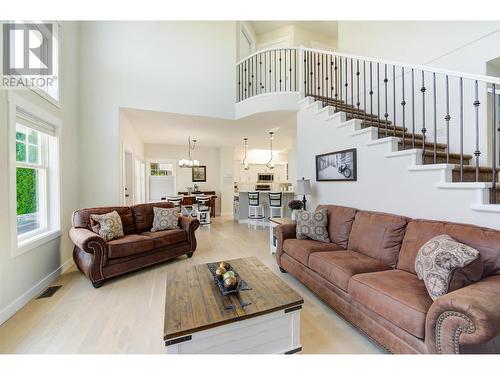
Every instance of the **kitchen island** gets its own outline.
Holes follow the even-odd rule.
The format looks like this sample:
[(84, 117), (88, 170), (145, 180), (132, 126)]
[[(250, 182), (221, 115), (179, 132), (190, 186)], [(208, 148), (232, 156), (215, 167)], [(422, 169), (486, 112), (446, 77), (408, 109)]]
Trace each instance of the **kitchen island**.
[[(234, 194), (234, 219), (241, 223), (248, 223), (248, 203), (249, 205), (248, 196), (248, 192), (240, 192)], [(289, 202), (295, 198), (295, 192), (285, 191), (282, 198), (283, 214), (284, 217), (291, 217), (291, 211), (288, 206)], [(268, 218), (270, 214), (269, 203), (268, 191), (260, 191), (260, 203), (264, 208), (264, 213), (266, 218)], [(268, 220), (266, 220), (266, 225), (268, 224)]]

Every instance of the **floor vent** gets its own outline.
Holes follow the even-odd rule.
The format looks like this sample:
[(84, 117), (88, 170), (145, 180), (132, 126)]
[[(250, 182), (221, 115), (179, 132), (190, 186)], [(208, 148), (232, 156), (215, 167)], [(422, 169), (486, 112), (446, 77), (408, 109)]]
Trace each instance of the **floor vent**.
[(55, 286), (51, 286), (47, 288), (44, 292), (39, 295), (36, 299), (48, 298), (53, 296), (57, 291), (58, 289), (62, 287), (62, 285), (59, 285)]

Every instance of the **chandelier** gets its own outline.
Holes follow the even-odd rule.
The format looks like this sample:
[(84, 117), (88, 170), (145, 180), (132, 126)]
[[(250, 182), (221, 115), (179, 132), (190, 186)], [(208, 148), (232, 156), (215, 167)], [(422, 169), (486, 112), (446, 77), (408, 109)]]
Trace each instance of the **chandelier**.
[(191, 140), (190, 136), (189, 138), (188, 136), (188, 159), (183, 159), (179, 160), (179, 167), (182, 168), (191, 168), (194, 166), (199, 166), (199, 161), (195, 159), (194, 161), (191, 157), (191, 152), (194, 151), (196, 144), (196, 139)]
[(271, 170), (274, 169), (275, 165), (273, 161), (273, 146), (274, 132), (270, 131), (272, 132), (269, 132), (270, 138), (270, 151), (271, 155), (270, 156), (270, 160), (266, 163), (266, 167)]
[(244, 138), (244, 159), (242, 161), (243, 167), (244, 165), (244, 170), (248, 170), (250, 169), (249, 165), (246, 161), (247, 157), (248, 141), (248, 138)]

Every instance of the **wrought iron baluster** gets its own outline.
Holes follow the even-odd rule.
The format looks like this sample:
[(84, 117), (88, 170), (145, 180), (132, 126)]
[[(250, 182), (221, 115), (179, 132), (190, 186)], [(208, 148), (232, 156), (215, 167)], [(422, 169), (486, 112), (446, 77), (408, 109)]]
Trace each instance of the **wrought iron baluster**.
[(478, 82), (479, 81), (475, 80), (475, 99), (473, 103), (473, 104), (475, 108), (475, 130), (476, 150), (474, 151), (474, 155), (476, 159), (476, 182), (479, 182), (479, 161), (481, 153), (480, 150), (479, 127), (479, 109), (480, 103), (478, 99)]
[(373, 119), (373, 91), (372, 80), (373, 76), (372, 73), (372, 61), (370, 61), (369, 66), (369, 81), (370, 89), (369, 93), (370, 99), (370, 121), (374, 120)]
[(437, 102), (436, 81), (436, 74), (437, 73), (433, 72), (433, 130), (434, 134), (433, 151), (433, 161), (435, 165), (437, 162)]
[(363, 60), (363, 90), (364, 112), (363, 110), (364, 118), (364, 122), (366, 126), (367, 103), (366, 92), (366, 62), (367, 61)]
[(380, 63), (377, 63), (377, 117), (379, 121), (381, 119), (380, 114)]
[(393, 136), (396, 136), (396, 117), (397, 119), (396, 110), (396, 68), (394, 64), (393, 66)]
[(278, 71), (277, 66), (277, 52), (278, 51), (274, 50), (274, 84), (274, 91), (277, 91), (277, 75)]
[(356, 76), (357, 94), (357, 100), (356, 105), (358, 113), (359, 116), (360, 103), (359, 92), (359, 74), (360, 76), (359, 67), (359, 60), (357, 60), (356, 67)]
[(298, 73), (297, 66), (297, 59), (298, 53), (297, 49), (294, 49), (294, 53), (293, 51), (294, 57), (294, 75), (293, 73), (294, 79), (294, 91), (298, 91), (297, 88)]
[(338, 57), (334, 56), (334, 61), (335, 65), (334, 65), (335, 83), (335, 90), (334, 97), (337, 102), (338, 96), (338, 75), (337, 73), (338, 69), (337, 62), (337, 58)]
[[(497, 196), (496, 188), (497, 182), (497, 174), (496, 170), (497, 166), (497, 162), (496, 137), (497, 137), (496, 132), (497, 131), (496, 126), (496, 119), (497, 115), (496, 111), (497, 109), (496, 96), (497, 98), (496, 91), (496, 84), (493, 84), (492, 87), (492, 184), (491, 197), (490, 202), (494, 204), (498, 203), (496, 198)], [(500, 131), (500, 126), (497, 130)]]
[(414, 70), (412, 67), (411, 74), (411, 82), (412, 102), (412, 148), (415, 148), (415, 81)]
[(335, 57), (332, 55), (330, 55), (330, 98), (333, 99), (334, 97), (334, 85), (336, 85), (336, 80), (335, 82), (336, 76), (335, 74), (335, 80), (334, 78), (334, 61)]
[(461, 76), (459, 81), (460, 97), (460, 182), (463, 182), (464, 165), (463, 162), (463, 149), (464, 141), (463, 137), (464, 125), (464, 108), (463, 87), (463, 79)]
[(450, 134), (449, 129), (451, 117), (450, 115), (449, 100), (449, 78), (447, 74), (445, 78), (446, 101), (446, 114), (444, 120), (445, 118), (446, 126), (446, 163), (449, 164), (450, 144)]
[(346, 107), (345, 108), (347, 113), (348, 92), (348, 73), (347, 58), (345, 58), (345, 62), (344, 66), (345, 72), (345, 84), (344, 82), (345, 88), (345, 103)]
[(339, 64), (339, 94), (340, 102), (342, 102), (343, 94), (342, 96), (343, 88), (343, 81), (342, 62), (342, 57), (339, 56), (338, 58)]
[(279, 90), (281, 93), (282, 89), (282, 55), (282, 49), (280, 49), (279, 52)]
[(352, 118), (354, 118), (354, 108), (355, 110), (354, 103), (354, 99), (353, 101), (354, 93), (354, 89), (353, 70), (353, 60), (351, 57), (350, 62), (350, 77), (351, 95), (351, 104)]
[(403, 151), (406, 147), (406, 131), (405, 112), (405, 108), (406, 104), (405, 99), (405, 86), (404, 71), (404, 67), (401, 68), (402, 84), (402, 99), (401, 103), (402, 109), (402, 117), (403, 137), (403, 141), (402, 139), (403, 147)]
[(247, 85), (248, 87), (247, 78), (247, 61), (249, 60), (246, 60), (242, 63), (244, 64), (243, 75), (243, 79), (244, 95), (244, 99), (248, 98), (247, 97)]
[(385, 64), (385, 70), (384, 68), (385, 73), (384, 80), (385, 102), (385, 111), (384, 115), (385, 119), (385, 136), (388, 136), (388, 115), (389, 117), (388, 110), (388, 96), (387, 85), (388, 81), (387, 76), (387, 64)]
[(426, 131), (426, 126), (425, 95), (426, 90), (425, 83), (425, 71), (422, 70), (422, 86), (420, 91), (422, 92), (422, 136), (423, 134), (422, 143), (422, 163), (426, 165), (425, 152)]
[(323, 56), (321, 53), (318, 57), (318, 72), (319, 70), (318, 79), (317, 92), (318, 96), (322, 97), (322, 93), (323, 75), (323, 69), (322, 62)]

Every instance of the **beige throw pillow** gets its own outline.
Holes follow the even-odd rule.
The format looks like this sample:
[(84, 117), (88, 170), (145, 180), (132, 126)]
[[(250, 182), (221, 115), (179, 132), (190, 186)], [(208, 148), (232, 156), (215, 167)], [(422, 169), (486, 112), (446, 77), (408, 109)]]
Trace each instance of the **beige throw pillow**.
[(296, 218), (296, 235), (297, 239), (307, 239), (307, 238), (318, 241), (329, 243), (330, 241), (328, 234), (327, 227), (328, 221), (327, 212), (327, 208), (323, 208), (314, 212), (304, 211), (300, 211)]
[(99, 223), (100, 228), (98, 230), (98, 234), (102, 237), (107, 241), (123, 237), (124, 235), (123, 227), (121, 219), (119, 215), (116, 211), (112, 211), (112, 212), (100, 215), (92, 214), (91, 217), (95, 222)]
[[(424, 244), (418, 251), (415, 263), (415, 268), (419, 279), (423, 280), (425, 284), (430, 297), (434, 300), (450, 291), (450, 286), (453, 276), (456, 271), (461, 271), (468, 265), (479, 259), (480, 255), (479, 251), (469, 246), (456, 241), (448, 235), (441, 235), (433, 238)], [(482, 268), (473, 267), (474, 273), (478, 274), (471, 279), (480, 279), (482, 272)]]
[(165, 208), (153, 207), (154, 214), (153, 225), (151, 229), (151, 232), (161, 231), (171, 229), (179, 229), (178, 222), (179, 212), (177, 208)]

